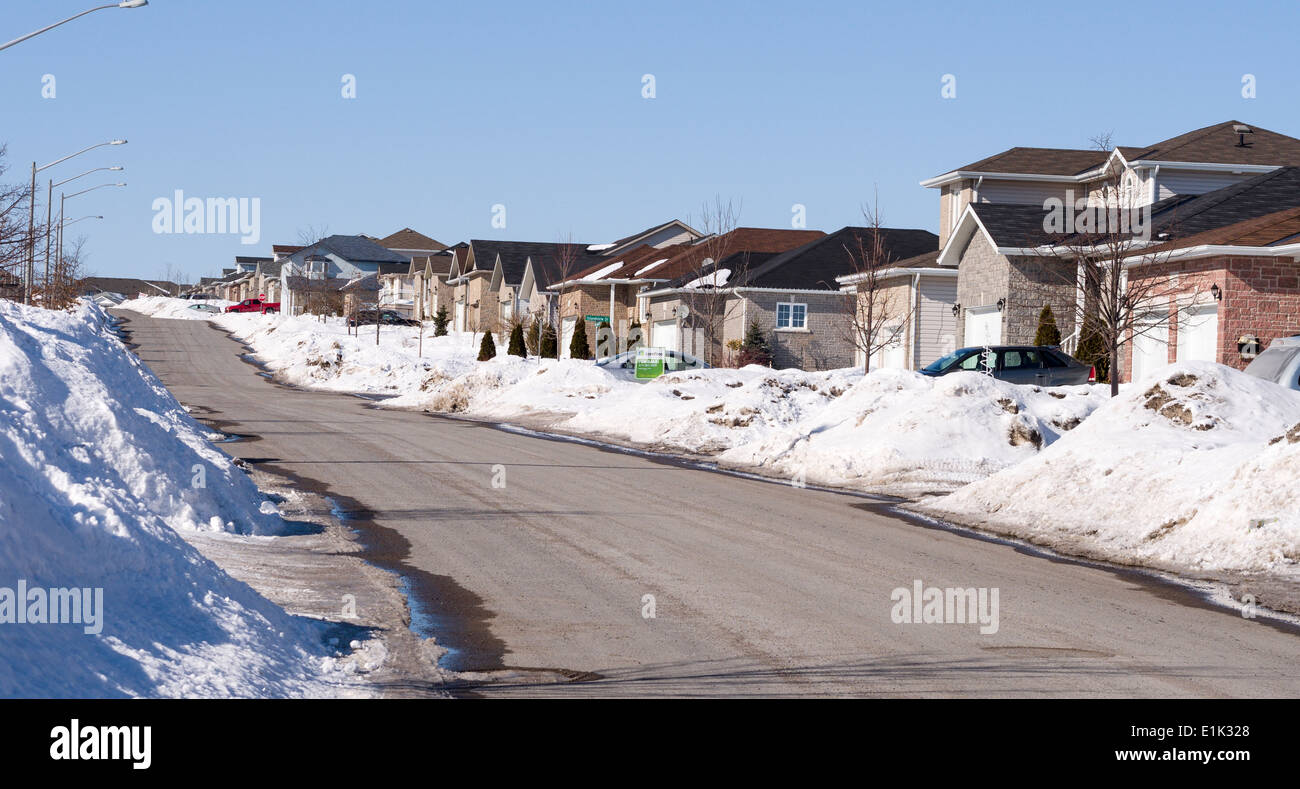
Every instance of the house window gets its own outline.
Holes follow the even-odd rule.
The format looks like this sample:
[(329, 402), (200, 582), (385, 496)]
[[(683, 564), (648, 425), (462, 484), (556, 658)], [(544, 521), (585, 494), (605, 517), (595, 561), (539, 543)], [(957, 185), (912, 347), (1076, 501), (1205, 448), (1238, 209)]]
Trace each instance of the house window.
[(805, 329), (807, 318), (807, 305), (803, 303), (778, 303), (776, 313), (776, 329)]

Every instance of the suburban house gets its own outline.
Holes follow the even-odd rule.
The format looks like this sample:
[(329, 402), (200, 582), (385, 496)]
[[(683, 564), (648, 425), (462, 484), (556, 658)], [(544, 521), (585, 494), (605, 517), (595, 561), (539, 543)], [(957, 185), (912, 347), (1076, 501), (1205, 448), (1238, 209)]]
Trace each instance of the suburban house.
[(446, 245), (409, 228), (404, 228), (376, 242), (381, 246), (408, 258), (410, 265), (405, 271), (379, 275), (379, 300), (383, 305), (408, 317), (414, 317), (422, 285), (421, 279), (433, 256), (437, 256), (447, 249)]
[(391, 251), (364, 237), (333, 235), (303, 248), (279, 261), (282, 310), (285, 314), (300, 314), (309, 307), (334, 312), (342, 310), (341, 288), (352, 280), (365, 276), (405, 272), (410, 268), (410, 260), (399, 253)]
[[(1082, 331), (1076, 319), (1084, 300), (1078, 249), (1047, 220), (1052, 198), (1073, 206), (1106, 201), (1145, 211), (1149, 238), (1138, 238), (1127, 275), (1131, 283), (1155, 276), (1168, 281), (1170, 314), (1140, 318), (1121, 365), (1120, 380), (1126, 381), (1170, 360), (1209, 359), (1242, 366), (1245, 362), (1237, 348), (1240, 337), (1256, 337), (1262, 343), (1296, 330), (1258, 317), (1289, 298), (1298, 258), (1288, 256), (1286, 237), (1257, 236), (1250, 222), (1300, 204), (1300, 140), (1230, 120), (1145, 147), (1119, 147), (1112, 152), (1017, 148), (922, 183), (940, 189), (943, 248), (935, 261), (940, 268), (957, 267), (957, 345), (1032, 343), (1041, 307), (1051, 305), (1068, 351), (1075, 352)], [(1260, 272), (1245, 260), (1268, 260)], [(1236, 243), (1238, 232), (1249, 243)], [(1225, 245), (1239, 254), (1224, 254)]]
[[(767, 262), (778, 255), (825, 237), (823, 231), (752, 228), (745, 227), (699, 239), (677, 254), (642, 274), (665, 278), (666, 282), (650, 286), (638, 293), (638, 313), (648, 331), (650, 345), (693, 354), (716, 364), (724, 359), (727, 342), (743, 338), (743, 328), (739, 328), (748, 299), (738, 297), (731, 288), (751, 283), (751, 277)], [(838, 291), (831, 276), (826, 287), (833, 293)]]
[(142, 296), (176, 296), (183, 290), (177, 283), (166, 281), (155, 281), (131, 278), (95, 277), (83, 277), (77, 284), (77, 292), (82, 297), (91, 299), (105, 307), (115, 306), (123, 301)]
[(461, 330), (501, 331), (513, 321), (530, 314), (552, 319), (558, 310), (551, 284), (569, 279), (577, 273), (615, 262), (628, 250), (644, 246), (663, 248), (701, 237), (699, 232), (675, 219), (607, 244), (470, 240), (463, 260), (457, 258), (448, 282), (454, 289), (455, 316), (452, 326)]

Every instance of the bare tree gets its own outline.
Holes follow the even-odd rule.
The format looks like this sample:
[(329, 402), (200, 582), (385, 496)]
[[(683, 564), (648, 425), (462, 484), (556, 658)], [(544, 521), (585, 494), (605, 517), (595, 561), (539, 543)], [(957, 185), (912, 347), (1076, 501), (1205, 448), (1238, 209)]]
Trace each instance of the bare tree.
[(64, 242), (61, 255), (56, 259), (53, 271), (42, 296), (42, 305), (52, 309), (66, 308), (74, 304), (80, 294), (78, 285), (85, 275), (85, 266), (88, 256), (85, 250), (86, 238), (84, 235)]
[(330, 229), (328, 224), (323, 224), (318, 227), (312, 223), (297, 230), (299, 244), (304, 247), (308, 247), (329, 236), (330, 234)]
[(557, 242), (552, 253), (553, 273), (560, 286), (556, 294), (553, 309), (548, 306), (549, 321), (557, 341), (557, 356), (564, 356), (565, 349), (559, 345), (563, 336), (561, 329), (561, 312), (568, 282), (577, 271), (577, 267), (583, 252), (583, 247), (573, 241), (571, 232)]
[(842, 323), (845, 339), (864, 357), (863, 372), (870, 373), (872, 357), (902, 340), (912, 320), (914, 308), (909, 299), (900, 297), (895, 288), (887, 284), (885, 273), (894, 261), (882, 231), (881, 215), (877, 204), (863, 209), (867, 229), (865, 233), (853, 235), (843, 246), (850, 265), (851, 282), (855, 290), (851, 299), (847, 300), (844, 306), (846, 320)]
[[(715, 194), (713, 201), (702, 203), (698, 227), (704, 234), (691, 258), (690, 272), (691, 280), (682, 298), (689, 310), (685, 325), (703, 334), (703, 360), (709, 364), (716, 364), (717, 353), (721, 352), (719, 339), (727, 314), (728, 299), (731, 292), (727, 287), (728, 283), (743, 281), (748, 269), (748, 256), (743, 254), (733, 260), (728, 259), (739, 252), (734, 231), (738, 226), (743, 202)], [(725, 260), (729, 264), (724, 268), (720, 267)]]
[(6, 146), (0, 144), (0, 295), (7, 294), (13, 298), (22, 298), (17, 284), (22, 282), (28, 249), (27, 207), (31, 188), (26, 183), (11, 185), (2, 182), (8, 167), (5, 162)]
[[(1178, 297), (1190, 295), (1172, 279), (1150, 270), (1168, 261), (1177, 247), (1175, 224), (1169, 216), (1160, 220), (1159, 234), (1155, 228), (1150, 205), (1142, 205), (1131, 171), (1113, 163), (1101, 179), (1090, 184), (1086, 210), (1057, 212), (1057, 217), (1072, 216), (1075, 221), (1064, 224), (1053, 218), (1053, 212), (1066, 206), (1045, 205), (1044, 229), (1049, 240), (1040, 250), (1061, 264), (1053, 268), (1075, 286), (1074, 315), (1076, 330), (1074, 337), (1082, 339), (1089, 333), (1095, 334), (1108, 367), (1112, 397), (1118, 394), (1121, 351), (1138, 337), (1165, 335), (1178, 312)], [(1095, 136), (1093, 142), (1108, 152), (1113, 151), (1109, 133)], [(1082, 359), (1092, 365), (1100, 360)], [(1199, 293), (1191, 293), (1193, 303)]]

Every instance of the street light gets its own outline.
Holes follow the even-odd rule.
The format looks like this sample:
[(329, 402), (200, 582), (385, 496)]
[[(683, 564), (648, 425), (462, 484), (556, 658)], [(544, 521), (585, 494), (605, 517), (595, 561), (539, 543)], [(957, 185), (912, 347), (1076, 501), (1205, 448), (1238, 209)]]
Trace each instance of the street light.
[(112, 187), (125, 187), (127, 184), (123, 182), (117, 183), (108, 183), (102, 184), (68, 195), (61, 194), (60, 213), (60, 223), (57, 241), (57, 263), (61, 267), (63, 263), (62, 255), (63, 249), (63, 232), (66, 200), (101, 188)]
[(47, 216), (45, 240), (45, 260), (44, 287), (48, 289), (50, 281), (50, 268), (51, 248), (50, 241), (52, 222), (52, 189), (57, 186), (61, 186), (90, 174), (101, 171), (121, 171), (125, 168), (119, 166), (94, 168), (72, 177), (56, 183), (50, 180), (47, 189)]
[(39, 167), (32, 161), (31, 188), (29, 206), (28, 251), (25, 275), (24, 304), (30, 304), (34, 282), (35, 237), (34, 219), (35, 215), (36, 174), (44, 170), (99, 147), (122, 145), (128, 142), (124, 139), (119, 139), (93, 145)]
[(0, 45), (0, 51), (55, 28), (80, 17), (96, 11), (111, 8), (138, 8), (148, 5), (148, 0), (126, 0), (122, 2), (98, 6), (87, 10), (23, 36)]

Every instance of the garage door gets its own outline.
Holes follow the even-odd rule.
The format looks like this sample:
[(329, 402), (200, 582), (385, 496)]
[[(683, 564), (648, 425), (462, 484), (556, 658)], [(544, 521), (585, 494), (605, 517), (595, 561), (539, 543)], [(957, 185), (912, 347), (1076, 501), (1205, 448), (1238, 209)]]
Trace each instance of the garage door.
[(1178, 315), (1178, 334), (1177, 361), (1217, 361), (1217, 305), (1201, 305), (1190, 308)]
[(1166, 317), (1163, 314), (1147, 318), (1141, 317), (1134, 321), (1133, 357), (1131, 381), (1136, 383), (1150, 375), (1156, 370), (1168, 365), (1168, 327), (1163, 322)]
[(1001, 313), (995, 306), (970, 308), (966, 311), (965, 326), (965, 346), (988, 346), (1001, 344), (1002, 336)]
[(906, 357), (904, 345), (904, 334), (902, 328), (897, 326), (886, 326), (881, 328), (879, 337), (881, 341), (892, 336), (894, 340), (872, 355), (871, 369), (906, 369)]
[(570, 347), (573, 338), (576, 325), (576, 317), (568, 317), (562, 319), (561, 326), (561, 332), (559, 354), (559, 358), (571, 358)]
[(676, 320), (653, 322), (651, 329), (650, 346), (676, 351), (680, 350), (678, 346), (679, 334)]

